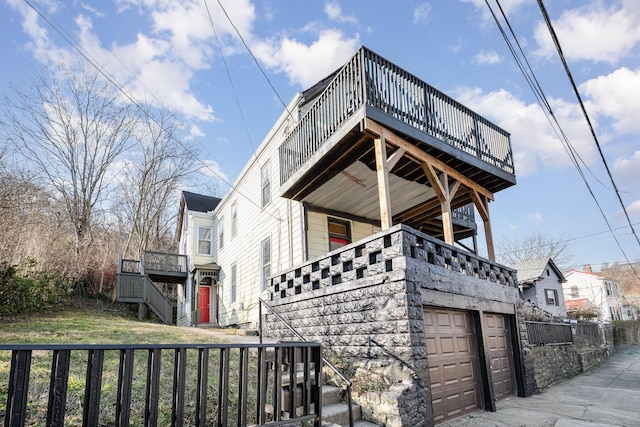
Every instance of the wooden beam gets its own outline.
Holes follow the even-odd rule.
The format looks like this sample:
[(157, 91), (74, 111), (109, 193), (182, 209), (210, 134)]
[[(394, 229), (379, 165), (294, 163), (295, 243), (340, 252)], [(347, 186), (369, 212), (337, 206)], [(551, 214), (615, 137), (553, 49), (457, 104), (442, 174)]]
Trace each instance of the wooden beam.
[(432, 187), (436, 193), (436, 195), (441, 203), (447, 199), (447, 191), (446, 191), (442, 181), (439, 178), (437, 173), (429, 162), (421, 162), (421, 166), (424, 172)]
[(376, 167), (378, 186), (378, 195), (380, 207), (380, 212), (381, 226), (382, 230), (386, 230), (392, 226), (391, 206), (387, 162), (385, 138), (381, 136), (380, 138), (375, 138), (374, 142), (376, 161)]
[(402, 148), (398, 148), (397, 150), (393, 152), (391, 156), (388, 159), (387, 164), (387, 168), (389, 172), (394, 168), (397, 163), (404, 155), (406, 151)]
[(458, 171), (451, 169), (442, 161), (430, 155), (378, 123), (365, 117), (364, 129), (374, 135), (374, 138), (384, 137), (385, 141), (399, 148), (405, 149), (407, 155), (411, 156), (420, 163), (424, 162), (430, 164), (435, 169), (444, 172), (464, 186), (470, 189), (473, 189), (486, 197), (490, 200), (494, 200), (493, 193), (470, 179)]

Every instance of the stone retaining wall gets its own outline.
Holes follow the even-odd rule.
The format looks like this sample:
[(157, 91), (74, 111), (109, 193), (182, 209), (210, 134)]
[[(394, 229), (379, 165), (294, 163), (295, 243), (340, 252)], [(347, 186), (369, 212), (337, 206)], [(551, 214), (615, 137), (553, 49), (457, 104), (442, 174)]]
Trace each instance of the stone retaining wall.
[(563, 344), (561, 345), (553, 345), (532, 347), (531, 351), (534, 362), (535, 376), (535, 380), (537, 391), (541, 391), (553, 384), (577, 375), (581, 372), (581, 369), (578, 355), (573, 344)]
[(608, 358), (612, 351), (612, 347), (602, 347), (604, 348), (583, 351), (578, 354), (578, 359), (580, 370), (580, 372), (585, 372), (590, 369), (600, 364)]
[[(472, 310), (468, 301), (484, 303), (491, 308), (493, 302), (516, 313), (517, 293), (515, 271), (454, 248), (402, 224), (331, 253), (323, 257), (269, 279), (270, 305), (306, 339), (321, 342), (327, 355), (354, 380), (354, 396), (368, 419), (387, 426), (427, 426), (433, 424), (423, 313), (423, 306), (429, 304), (433, 296), (451, 298), (452, 307), (445, 300), (441, 306)], [(267, 316), (265, 335), (289, 339), (293, 338), (289, 330), (273, 316)]]

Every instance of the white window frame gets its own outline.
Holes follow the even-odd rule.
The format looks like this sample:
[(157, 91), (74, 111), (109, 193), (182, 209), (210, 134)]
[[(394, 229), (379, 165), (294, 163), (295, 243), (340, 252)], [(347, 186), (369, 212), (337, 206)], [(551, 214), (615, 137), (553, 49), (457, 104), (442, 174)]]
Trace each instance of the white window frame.
[[(271, 273), (272, 254), (271, 253), (272, 249), (270, 237), (261, 242), (260, 249), (260, 255), (261, 277), (261, 291), (264, 291), (267, 287), (267, 280)], [(268, 252), (265, 252), (266, 247), (268, 248)], [(265, 258), (265, 253), (269, 256)]]
[(235, 303), (237, 299), (237, 262), (236, 264), (235, 262), (231, 264), (230, 281), (230, 293), (229, 295), (231, 304)]
[(263, 208), (268, 205), (271, 201), (271, 178), (270, 163), (271, 162), (267, 161), (260, 170), (261, 178), (261, 207)]
[[(548, 289), (544, 289), (544, 293), (545, 301), (546, 305), (553, 306), (557, 306), (559, 305), (558, 298), (558, 291), (555, 289), (546, 288)], [(551, 293), (552, 297), (549, 296), (549, 293)]]
[(238, 230), (237, 209), (237, 200), (232, 203), (231, 208), (231, 237), (235, 237), (237, 234)]
[[(197, 249), (196, 251), (198, 255), (212, 255), (212, 227), (210, 226), (199, 225), (197, 228)], [(207, 252), (201, 251), (201, 244), (207, 242), (209, 250)], [(208, 231), (209, 235), (208, 239), (203, 238), (202, 230)]]
[(219, 249), (223, 249), (224, 245), (224, 217), (221, 217), (218, 222), (218, 245)]

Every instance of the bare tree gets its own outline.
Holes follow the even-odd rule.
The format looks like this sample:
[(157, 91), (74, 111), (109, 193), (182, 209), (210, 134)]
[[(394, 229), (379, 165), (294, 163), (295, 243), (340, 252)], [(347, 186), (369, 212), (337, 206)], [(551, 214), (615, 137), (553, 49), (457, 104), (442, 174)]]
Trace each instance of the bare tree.
[(20, 154), (31, 164), (47, 185), (54, 190), (64, 204), (66, 216), (74, 231), (76, 272), (78, 278), (84, 273), (82, 264), (83, 252), (91, 241), (91, 228), (95, 210), (104, 197), (114, 173), (112, 169), (116, 160), (130, 145), (132, 133), (137, 120), (129, 103), (123, 102), (118, 92), (109, 84), (101, 80), (97, 74), (81, 67), (61, 69), (52, 79), (36, 75), (29, 89), (14, 88), (11, 96), (5, 98), (6, 114), (0, 121), (7, 134), (7, 141), (15, 146)]
[(532, 260), (543, 259), (545, 260), (551, 258), (561, 271), (568, 271), (573, 263), (573, 255), (569, 243), (566, 241), (551, 238), (539, 233), (534, 233), (524, 237), (512, 236), (503, 238), (498, 244), (497, 257), (499, 261), (504, 264), (513, 266)]
[(125, 249), (125, 256), (139, 255), (145, 250), (168, 250), (173, 241), (173, 228), (175, 224), (177, 190), (180, 185), (194, 170), (192, 156), (187, 146), (173, 135), (178, 125), (165, 115), (156, 120), (147, 120), (139, 126), (135, 134), (138, 151), (125, 164), (123, 171), (118, 178), (120, 189), (121, 214), (127, 223), (123, 225), (130, 229)]

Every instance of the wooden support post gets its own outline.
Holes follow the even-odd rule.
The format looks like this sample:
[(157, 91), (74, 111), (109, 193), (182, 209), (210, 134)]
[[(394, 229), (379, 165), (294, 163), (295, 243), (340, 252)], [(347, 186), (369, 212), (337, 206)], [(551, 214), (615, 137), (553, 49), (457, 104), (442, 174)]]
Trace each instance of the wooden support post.
[(483, 220), (487, 248), (488, 258), (493, 261), (495, 261), (495, 254), (493, 238), (490, 219), (489, 210), (488, 206), (489, 200), (486, 196), (480, 194), (474, 190), (470, 190), (470, 194), (475, 205), (479, 213)]
[(386, 152), (386, 145), (384, 137), (380, 137), (374, 139), (378, 188), (378, 193), (380, 208), (381, 229), (386, 230), (392, 226), (392, 220), (390, 196), (389, 191), (388, 168)]
[(441, 213), (443, 229), (444, 241), (452, 246), (454, 243), (454, 235), (452, 215), (451, 208), (451, 199), (452, 197), (449, 190), (449, 180), (447, 174), (443, 172), (442, 177), (442, 182), (444, 190), (444, 199), (441, 203)]

